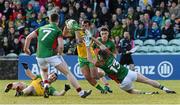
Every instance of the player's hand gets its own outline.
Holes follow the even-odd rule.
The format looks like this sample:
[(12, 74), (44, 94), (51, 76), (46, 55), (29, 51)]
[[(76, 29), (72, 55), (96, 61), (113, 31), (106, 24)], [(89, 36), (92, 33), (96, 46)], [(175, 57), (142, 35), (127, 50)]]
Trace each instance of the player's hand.
[(59, 48), (58, 50), (58, 54), (61, 55), (63, 54), (64, 49), (63, 48)]
[(29, 48), (25, 48), (23, 49), (26, 54), (30, 55), (31, 53), (30, 49)]
[(70, 85), (69, 84), (65, 84), (64, 90), (67, 92), (70, 88), (71, 89)]
[(56, 47), (58, 48), (54, 49), (54, 52), (58, 55), (62, 55), (64, 50), (64, 49), (60, 47)]
[(130, 51), (126, 51), (126, 54), (130, 54)]
[(66, 25), (65, 25), (63, 29), (63, 31), (69, 31), (69, 30)]
[(126, 51), (126, 54), (131, 54), (131, 52), (130, 51)]

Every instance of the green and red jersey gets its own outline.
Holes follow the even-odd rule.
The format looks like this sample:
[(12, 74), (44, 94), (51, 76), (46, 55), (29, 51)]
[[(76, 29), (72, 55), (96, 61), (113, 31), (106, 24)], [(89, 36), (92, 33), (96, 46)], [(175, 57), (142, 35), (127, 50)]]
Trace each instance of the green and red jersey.
[[(125, 67), (119, 64), (119, 63), (115, 58), (111, 52), (107, 49), (103, 51), (105, 52), (100, 54), (101, 51), (98, 52), (98, 58), (97, 56), (98, 60), (97, 63), (95, 65), (100, 68), (112, 79), (119, 83), (126, 77), (128, 73), (128, 69)], [(103, 54), (103, 58), (102, 56)]]
[(57, 41), (58, 37), (62, 36), (62, 30), (54, 23), (52, 23), (41, 27), (36, 30), (36, 31), (38, 35), (38, 40), (37, 51), (36, 53), (37, 57), (42, 58), (50, 57), (56, 55), (56, 52), (55, 54), (54, 50), (57, 46)]
[[(115, 44), (109, 39), (105, 42), (103, 42), (101, 37), (97, 39), (103, 44), (113, 53), (115, 52)], [(95, 44), (94, 43), (93, 48), (95, 49), (95, 53), (98, 48), (99, 50), (99, 47)]]

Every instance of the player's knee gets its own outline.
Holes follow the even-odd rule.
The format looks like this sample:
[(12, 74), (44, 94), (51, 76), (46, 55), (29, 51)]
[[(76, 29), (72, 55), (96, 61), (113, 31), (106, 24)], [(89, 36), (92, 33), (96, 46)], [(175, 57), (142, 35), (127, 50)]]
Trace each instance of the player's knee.
[(96, 81), (96, 79), (94, 79), (91, 75), (87, 74), (88, 75), (84, 75), (86, 79), (89, 83), (94, 84), (94, 81)]
[(99, 75), (92, 75), (92, 78), (95, 79), (99, 79), (100, 78)]
[(91, 80), (92, 78), (90, 75), (86, 74), (84, 75), (87, 80)]
[(90, 76), (94, 79), (98, 79), (102, 78), (105, 74), (104, 72), (97, 72), (97, 73)]
[(98, 71), (99, 78), (103, 78), (101, 77), (105, 76), (105, 72), (103, 71)]

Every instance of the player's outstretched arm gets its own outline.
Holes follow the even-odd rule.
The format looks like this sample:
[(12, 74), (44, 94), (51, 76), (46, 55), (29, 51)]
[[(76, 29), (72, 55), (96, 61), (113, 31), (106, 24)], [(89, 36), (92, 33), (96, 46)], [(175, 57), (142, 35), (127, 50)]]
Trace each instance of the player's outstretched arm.
[(62, 32), (63, 37), (72, 37), (73, 36), (70, 32), (70, 31), (67, 27), (66, 25), (63, 29), (63, 34)]
[(37, 33), (35, 32), (38, 30), (36, 30), (32, 32), (26, 37), (24, 46), (23, 50), (26, 54), (30, 55), (31, 53), (29, 49), (30, 44), (32, 39), (37, 37)]
[(28, 64), (26, 63), (21, 63), (23, 67), (25, 70), (26, 75), (33, 80), (34, 78), (35, 80), (37, 76), (33, 74), (29, 68), (28, 69)]
[(63, 53), (64, 47), (63, 38), (62, 37), (58, 37), (58, 42), (57, 53), (60, 55), (64, 54)]
[[(76, 34), (76, 32), (84, 31), (82, 30), (84, 29), (74, 30), (68, 29), (66, 25), (63, 29), (63, 33), (62, 31), (63, 37), (74, 37), (74, 34), (77, 35), (80, 33)], [(74, 33), (73, 34), (73, 32), (74, 32)]]
[(108, 48), (98, 40), (96, 38), (92, 37), (91, 38), (95, 43), (95, 44), (99, 46), (101, 50), (104, 50)]
[(57, 91), (56, 90), (53, 94), (53, 96), (64, 96), (66, 93), (66, 91), (62, 90), (61, 92)]
[(75, 31), (75, 36), (76, 42), (77, 44), (82, 43), (84, 39), (81, 35), (81, 31), (80, 30), (76, 30), (78, 31)]
[(27, 76), (33, 80), (36, 79), (37, 76), (33, 74), (30, 70), (31, 69), (27, 69), (25, 72)]
[(90, 45), (91, 41), (89, 36), (85, 36), (84, 38), (84, 42), (86, 46), (87, 56), (87, 60), (92, 63), (95, 64), (97, 61), (97, 59), (93, 59), (91, 52)]
[(56, 91), (54, 91), (53, 96), (64, 96), (69, 89), (70, 89), (70, 85), (66, 84), (65, 85), (64, 89), (60, 92)]

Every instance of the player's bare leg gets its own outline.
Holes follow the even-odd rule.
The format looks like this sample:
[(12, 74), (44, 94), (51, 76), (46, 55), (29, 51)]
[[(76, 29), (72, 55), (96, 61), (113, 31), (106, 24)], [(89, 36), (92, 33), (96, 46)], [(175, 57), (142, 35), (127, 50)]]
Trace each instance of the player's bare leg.
[(105, 85), (104, 88), (107, 92), (112, 93), (113, 92), (110, 88), (109, 83), (108, 83), (106, 78), (103, 76), (105, 75), (104, 71), (99, 68), (98, 69), (98, 73), (101, 78), (100, 79), (101, 82)]
[(104, 87), (105, 91), (110, 92), (108, 93), (112, 93), (113, 92), (110, 87), (108, 82), (106, 81), (108, 80), (104, 77), (103, 77), (99, 79), (101, 80), (99, 81), (103, 81), (102, 82), (105, 86)]
[(86, 66), (84, 66), (80, 68), (83, 75), (89, 83), (93, 86), (94, 86), (98, 83), (97, 82), (91, 75), (89, 67), (85, 65)]
[(86, 91), (82, 90), (80, 86), (80, 85), (77, 80), (73, 75), (68, 68), (67, 64), (64, 62), (62, 62), (62, 63), (56, 66), (55, 65), (56, 69), (57, 69), (63, 73), (65, 75), (72, 85), (76, 90), (82, 98), (86, 98), (87, 96), (91, 94), (92, 90)]
[(31, 86), (29, 86), (22, 90), (19, 90), (19, 87), (17, 87), (15, 96), (23, 96), (21, 95), (25, 96), (30, 95), (30, 94), (35, 95), (36, 93), (33, 86), (29, 85)]
[(98, 73), (98, 69), (95, 67), (91, 67), (89, 68), (88, 66), (87, 70), (88, 68), (90, 72), (90, 76), (95, 79), (99, 79), (100, 77), (100, 75)]
[(166, 92), (167, 93), (175, 94), (176, 92), (167, 88), (164, 86), (163, 86), (158, 82), (154, 80), (148, 78), (139, 73), (137, 73), (137, 80), (135, 81), (147, 84), (159, 89), (160, 89)]
[(159, 92), (144, 92), (139, 90), (133, 89), (129, 89), (131, 90), (127, 90), (125, 91), (131, 94), (159, 94)]
[(88, 66), (86, 65), (80, 68), (82, 73), (88, 82), (97, 89), (101, 91), (100, 92), (103, 94), (104, 94), (108, 93), (102, 88), (100, 84), (98, 84), (97, 80), (91, 76), (90, 70)]
[(44, 83), (44, 98), (48, 98), (49, 96), (49, 88), (48, 75), (48, 68), (46, 67), (41, 67), (41, 71), (40, 71), (42, 79)]
[(49, 84), (47, 80), (48, 80), (48, 68), (40, 68), (43, 70), (40, 71), (42, 79), (44, 82), (45, 87), (47, 84), (49, 87)]
[(69, 89), (71, 89), (70, 85), (66, 84), (65, 84), (64, 88), (61, 92), (57, 92), (57, 91), (52, 94), (55, 96), (64, 96)]
[(64, 86), (64, 90), (62, 90), (60, 94), (63, 96), (64, 96), (69, 89), (71, 89), (70, 85), (66, 84)]
[(14, 82), (12, 83), (8, 83), (6, 86), (4, 91), (7, 92), (12, 89), (12, 90), (16, 90), (18, 86), (20, 89), (20, 90), (24, 90), (22, 89), (26, 88), (26, 84), (23, 82)]
[(31, 86), (29, 86), (22, 91), (24, 95), (29, 95), (30, 93), (34, 93), (35, 95), (35, 92), (34, 87), (30, 85)]
[[(104, 71), (99, 68), (93, 67), (91, 68), (90, 69), (91, 75), (93, 79), (98, 79), (105, 85), (104, 88), (105, 92), (101, 92), (103, 93), (107, 93), (106, 92), (112, 93), (112, 89), (111, 91), (109, 84), (104, 76), (105, 76), (105, 75)], [(88, 68), (87, 67), (87, 69), (88, 69)], [(86, 69), (86, 71), (87, 71), (87, 70)]]
[[(48, 74), (48, 68), (44, 66), (41, 66), (41, 72), (40, 70), (41, 75), (44, 85), (44, 89), (45, 89), (44, 93), (44, 97), (47, 98), (49, 97), (49, 87)], [(28, 66), (28, 64), (26, 63), (22, 63), (22, 64), (24, 68), (25, 69), (29, 69)]]
[(19, 86), (16, 90), (16, 92), (15, 96), (29, 95), (30, 94), (34, 93), (35, 95), (35, 91), (33, 87), (34, 86), (29, 85), (31, 86), (29, 86), (26, 88), (22, 90), (19, 90)]

